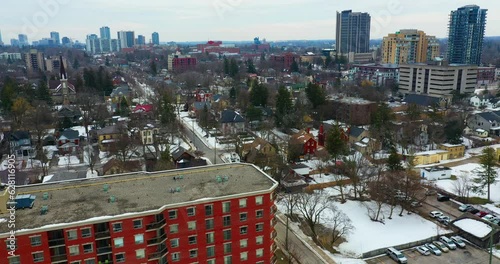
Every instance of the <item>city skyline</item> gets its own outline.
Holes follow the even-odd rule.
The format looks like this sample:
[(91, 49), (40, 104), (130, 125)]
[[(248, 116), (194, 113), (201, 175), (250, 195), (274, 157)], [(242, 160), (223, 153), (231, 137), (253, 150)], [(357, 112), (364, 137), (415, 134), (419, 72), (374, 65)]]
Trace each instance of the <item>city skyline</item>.
[[(58, 31), (62, 35), (84, 43), (87, 34), (99, 34), (99, 29), (103, 26), (110, 27), (112, 36), (119, 31), (135, 31), (136, 35), (148, 36), (146, 40), (149, 43), (152, 32), (158, 32), (162, 37), (161, 42), (175, 41), (234, 40), (232, 41), (251, 40), (256, 36), (270, 40), (307, 39), (335, 39), (336, 12), (350, 9), (354, 12), (367, 12), (372, 16), (371, 39), (380, 39), (385, 35), (404, 28), (413, 29), (417, 28), (440, 38), (447, 38), (448, 17), (451, 11), (471, 3), (467, 1), (436, 1), (424, 0), (410, 3), (397, 0), (390, 0), (374, 3), (368, 3), (358, 0), (332, 5), (323, 0), (297, 0), (289, 1), (279, 0), (271, 2), (261, 0), (251, 1), (237, 1), (219, 0), (211, 1), (191, 0), (173, 3), (167, 3), (157, 0), (150, 1), (148, 6), (134, 1), (109, 1), (105, 3), (95, 0), (89, 0), (78, 2), (71, 2), (64, 0), (49, 1), (52, 5), (43, 6), (39, 3), (25, 7), (21, 2), (7, 2), (0, 12), (0, 23), (4, 41), (16, 38), (18, 34), (27, 34), (31, 41), (49, 37), (51, 31)], [(500, 36), (500, 28), (492, 26), (500, 24), (500, 3), (482, 0), (472, 3), (489, 10), (487, 22), (486, 36)]]

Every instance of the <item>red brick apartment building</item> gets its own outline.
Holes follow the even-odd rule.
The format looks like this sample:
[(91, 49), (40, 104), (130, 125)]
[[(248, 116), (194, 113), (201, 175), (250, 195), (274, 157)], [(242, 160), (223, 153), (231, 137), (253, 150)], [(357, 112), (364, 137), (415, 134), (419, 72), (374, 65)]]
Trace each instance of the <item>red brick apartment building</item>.
[(295, 61), (300, 65), (301, 62), (300, 55), (299, 55), (289, 52), (284, 54), (278, 55), (274, 55), (274, 54), (270, 56), (270, 61), (273, 66), (278, 68), (283, 69), (289, 70), (294, 60)]
[[(276, 248), (274, 241), (277, 233), (274, 229), (276, 208), (273, 193), (278, 183), (252, 164), (227, 164), (189, 169), (150, 173), (143, 172), (80, 180), (18, 187), (17, 194), (37, 195), (33, 208), (16, 210), (15, 244), (16, 248), (14, 257), (8, 254), (10, 230), (5, 222), (0, 225), (0, 240), (7, 244), (0, 247), (0, 263), (14, 264), (51, 263), (87, 264), (110, 263), (127, 263), (138, 264), (145, 263), (214, 264), (233, 263), (266, 264), (275, 262), (274, 252)], [(5, 204), (7, 192), (3, 191), (0, 218), (9, 219)]]

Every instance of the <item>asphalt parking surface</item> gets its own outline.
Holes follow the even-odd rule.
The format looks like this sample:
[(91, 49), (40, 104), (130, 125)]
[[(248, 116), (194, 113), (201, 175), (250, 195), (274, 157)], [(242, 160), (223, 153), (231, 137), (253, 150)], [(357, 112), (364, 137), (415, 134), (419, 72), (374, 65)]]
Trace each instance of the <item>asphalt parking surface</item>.
[[(453, 250), (447, 253), (443, 253), (441, 256), (437, 256), (433, 255), (425, 256), (421, 255), (416, 249), (412, 249), (404, 250), (403, 253), (407, 258), (409, 264), (414, 264), (412, 263), (421, 264), (484, 264), (489, 263), (489, 254), (485, 251), (476, 248), (469, 245), (464, 249)], [(383, 256), (367, 260), (365, 261), (369, 264), (395, 264), (396, 262), (387, 256)], [(493, 256), (491, 263), (500, 264), (500, 260)]]

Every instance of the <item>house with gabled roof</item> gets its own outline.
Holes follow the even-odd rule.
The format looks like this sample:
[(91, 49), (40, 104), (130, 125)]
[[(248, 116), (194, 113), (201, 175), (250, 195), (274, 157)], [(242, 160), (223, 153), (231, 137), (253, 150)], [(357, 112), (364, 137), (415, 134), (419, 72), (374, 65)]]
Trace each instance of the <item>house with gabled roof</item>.
[(233, 110), (224, 110), (221, 114), (220, 120), (221, 126), (222, 131), (224, 135), (232, 134), (236, 134), (245, 131), (245, 119), (237, 112)]
[(76, 152), (79, 148), (80, 141), (79, 132), (75, 130), (71, 129), (66, 129), (61, 132), (60, 133), (57, 142), (59, 154), (63, 155), (66, 154), (72, 154)]
[(499, 136), (500, 134), (500, 111), (493, 111), (491, 112), (483, 112), (474, 114), (468, 118), (467, 122), (467, 126), (473, 131), (480, 129), (485, 131), (489, 133), (490, 135), (494, 135)]
[(60, 80), (53, 80), (49, 81), (49, 89), (53, 103), (56, 104), (68, 105), (76, 101), (76, 89), (74, 85), (69, 82), (65, 68), (62, 56), (60, 56)]
[(276, 154), (276, 149), (272, 144), (265, 140), (261, 138), (256, 138), (252, 143), (246, 144), (243, 145), (242, 156), (245, 161), (251, 163), (255, 162), (255, 161), (258, 157), (259, 156), (269, 157)]
[(314, 154), (318, 147), (318, 143), (314, 136), (314, 135), (308, 132), (310, 131), (302, 130), (297, 133), (291, 136), (289, 142), (289, 146), (292, 145), (299, 146), (302, 150), (302, 155), (310, 155)]

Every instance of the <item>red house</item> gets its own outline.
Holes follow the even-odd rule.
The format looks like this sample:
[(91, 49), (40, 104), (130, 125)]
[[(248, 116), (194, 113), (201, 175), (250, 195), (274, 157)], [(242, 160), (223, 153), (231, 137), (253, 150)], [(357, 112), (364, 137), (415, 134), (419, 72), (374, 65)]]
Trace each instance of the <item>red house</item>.
[(300, 132), (292, 136), (291, 137), (289, 143), (291, 145), (298, 145), (302, 148), (303, 152), (302, 155), (305, 155), (310, 154), (310, 155), (314, 154), (317, 149), (318, 145), (317, 141), (312, 134), (307, 131), (301, 130)]
[[(147, 264), (170, 263), (202, 263), (206, 264), (233, 263), (271, 264), (276, 262), (274, 254), (276, 233), (275, 228), (277, 211), (274, 192), (278, 185), (276, 181), (253, 165), (247, 164), (223, 165), (149, 173), (142, 172), (100, 177), (98, 182), (93, 179), (83, 179), (62, 183), (46, 183), (42, 191), (39, 186), (29, 185), (18, 187), (19, 192), (35, 195), (38, 199), (31, 209), (16, 210), (15, 228), (5, 224), (0, 225), (0, 263), (78, 263), (82, 264), (115, 263)], [(6, 203), (0, 205), (0, 214), (8, 214)], [(0, 194), (0, 200), (7, 201), (9, 193), (5, 191)]]
[(65, 129), (65, 130), (61, 132), (58, 138), (57, 142), (59, 154), (71, 154), (77, 151), (78, 150), (80, 141), (79, 132), (75, 130), (69, 129)]

